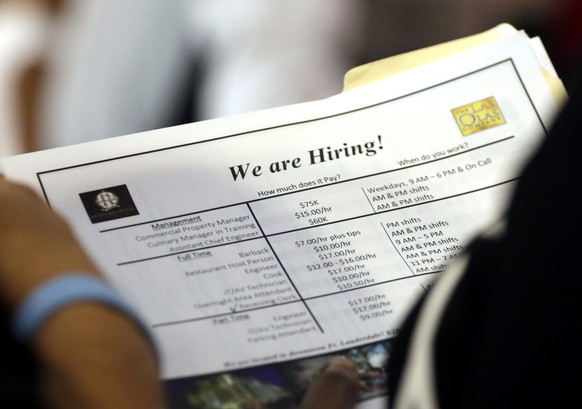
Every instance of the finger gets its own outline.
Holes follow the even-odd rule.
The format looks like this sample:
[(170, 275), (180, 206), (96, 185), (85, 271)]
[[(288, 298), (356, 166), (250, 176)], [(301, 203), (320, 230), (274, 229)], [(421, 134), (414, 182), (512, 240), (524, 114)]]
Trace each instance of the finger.
[(301, 409), (350, 409), (354, 407), (359, 391), (358, 374), (355, 364), (350, 360), (343, 358), (338, 358), (333, 360), (318, 378), (317, 377), (308, 390), (302, 403)]
[(39, 194), (29, 187), (20, 183), (16, 183), (11, 181), (6, 180), (4, 176), (0, 172), (0, 193), (3, 197), (3, 201), (10, 200), (28, 200), (32, 199), (32, 203), (44, 203)]

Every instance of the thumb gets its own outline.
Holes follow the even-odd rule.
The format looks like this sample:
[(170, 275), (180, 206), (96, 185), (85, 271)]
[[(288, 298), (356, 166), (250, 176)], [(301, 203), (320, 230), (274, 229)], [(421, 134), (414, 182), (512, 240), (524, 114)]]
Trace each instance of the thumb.
[(358, 373), (355, 364), (350, 360), (343, 358), (335, 358), (314, 381), (309, 388), (302, 402), (301, 409), (349, 409), (353, 408), (359, 393)]

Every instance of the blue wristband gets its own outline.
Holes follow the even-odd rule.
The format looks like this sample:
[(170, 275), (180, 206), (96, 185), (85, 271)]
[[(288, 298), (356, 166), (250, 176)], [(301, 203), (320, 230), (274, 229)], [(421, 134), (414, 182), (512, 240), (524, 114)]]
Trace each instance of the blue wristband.
[(29, 294), (14, 314), (13, 319), (13, 334), (18, 340), (23, 342), (30, 341), (36, 334), (40, 328), (50, 317), (61, 309), (71, 304), (81, 302), (97, 302), (118, 310), (133, 320), (151, 340), (149, 330), (127, 302), (123, 299), (121, 295), (110, 286), (98, 278), (84, 273), (69, 273), (49, 280), (43, 283)]

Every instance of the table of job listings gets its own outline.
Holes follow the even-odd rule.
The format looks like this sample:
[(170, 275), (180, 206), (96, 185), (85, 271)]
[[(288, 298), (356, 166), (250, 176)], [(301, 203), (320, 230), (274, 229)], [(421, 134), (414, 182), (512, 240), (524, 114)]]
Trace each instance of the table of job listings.
[[(326, 175), (257, 193), (257, 199), (158, 220), (100, 231), (109, 242), (132, 242), (135, 258), (117, 261), (118, 266), (153, 276), (151, 288), (141, 292), (147, 295), (143, 302), (163, 306), (151, 325), (156, 328), (202, 323), (215, 327), (244, 324), (244, 339), (250, 344), (297, 335), (303, 339), (325, 334), (341, 341), (341, 345), (389, 337), (398, 330), (389, 324), (409, 302), (412, 293), (421, 293), (438, 273), (463, 250), (465, 243), (462, 238), (479, 227), (474, 214), (479, 205), (487, 209), (512, 183), (490, 179), (488, 169), (494, 167), (492, 145), (505, 144), (511, 137), (482, 146), (447, 155), (438, 159), (342, 181), (342, 174)], [(470, 183), (465, 182), (469, 173), (473, 176)], [(465, 211), (469, 202), (472, 211)]]

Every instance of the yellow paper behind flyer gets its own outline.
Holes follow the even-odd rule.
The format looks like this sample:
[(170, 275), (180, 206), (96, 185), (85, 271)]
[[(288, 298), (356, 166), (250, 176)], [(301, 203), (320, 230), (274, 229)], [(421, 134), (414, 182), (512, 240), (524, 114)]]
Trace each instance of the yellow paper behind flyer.
[[(379, 60), (356, 67), (348, 71), (344, 78), (344, 92), (396, 74), (411, 69), (451, 56), (477, 46), (509, 36), (518, 31), (510, 24), (504, 23), (484, 32), (417, 50)], [(542, 67), (542, 72), (557, 103), (562, 103), (566, 97), (565, 87), (560, 79)]]

